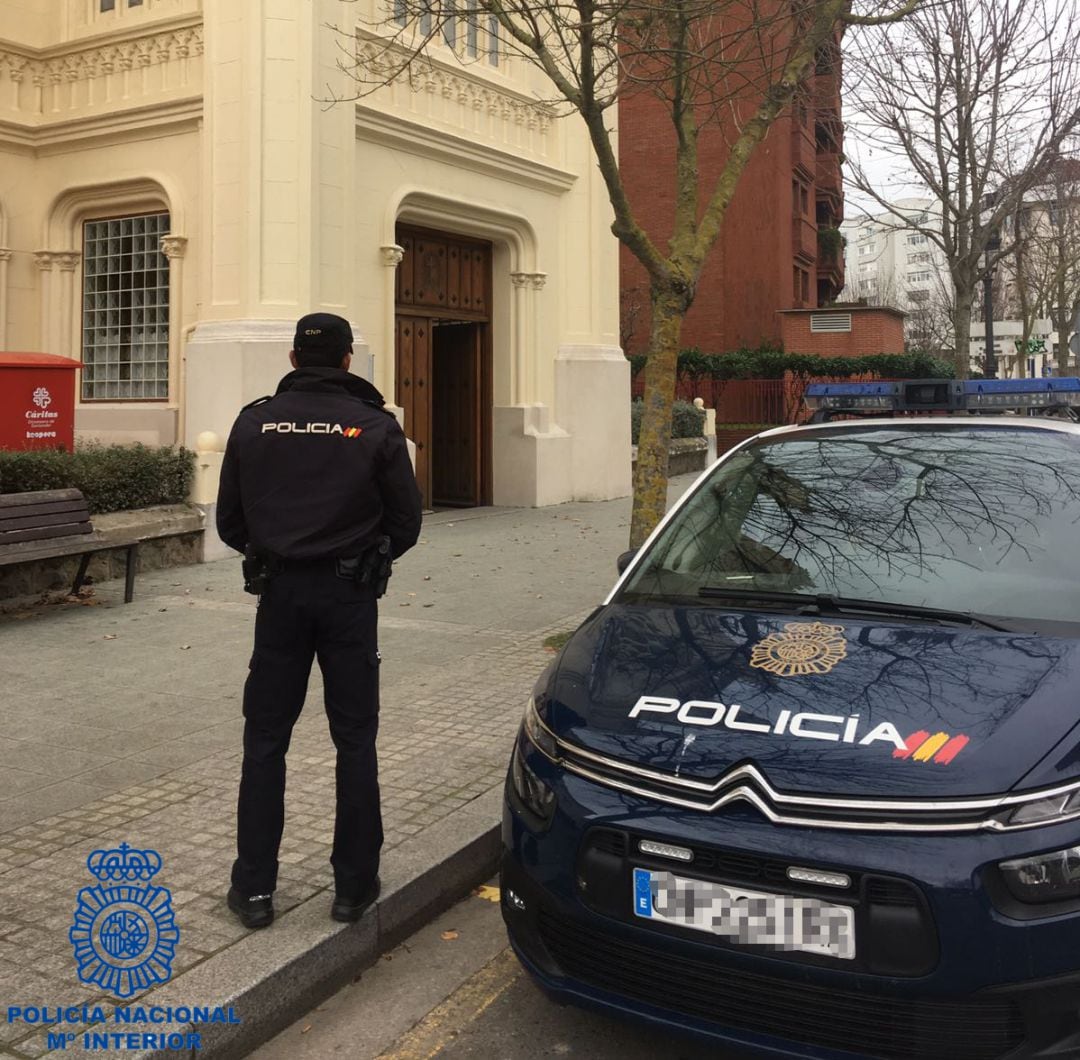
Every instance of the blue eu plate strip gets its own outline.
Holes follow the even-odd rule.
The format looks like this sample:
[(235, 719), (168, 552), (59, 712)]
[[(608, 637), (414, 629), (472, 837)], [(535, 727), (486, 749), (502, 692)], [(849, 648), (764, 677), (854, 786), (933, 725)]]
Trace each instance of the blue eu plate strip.
[(651, 871), (635, 867), (634, 872), (635, 914), (642, 917), (651, 918), (653, 911), (652, 902)]

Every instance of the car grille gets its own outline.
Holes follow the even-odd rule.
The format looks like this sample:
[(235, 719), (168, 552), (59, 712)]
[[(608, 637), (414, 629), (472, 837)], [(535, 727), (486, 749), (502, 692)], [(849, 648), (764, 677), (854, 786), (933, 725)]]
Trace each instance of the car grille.
[(540, 910), (538, 927), (545, 946), (566, 975), (589, 985), (656, 1006), (727, 1026), (814, 1046), (852, 1051), (885, 1060), (997, 1060), (1023, 1041), (1025, 1029), (1018, 1008), (1008, 1000), (929, 1002), (827, 989), (790, 979), (742, 972), (710, 961), (675, 955), (618, 939)]

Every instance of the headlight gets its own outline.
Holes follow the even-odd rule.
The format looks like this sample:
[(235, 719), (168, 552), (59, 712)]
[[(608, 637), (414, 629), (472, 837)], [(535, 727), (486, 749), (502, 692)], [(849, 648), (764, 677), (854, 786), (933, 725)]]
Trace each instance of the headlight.
[(538, 713), (534, 699), (530, 697), (526, 709), (523, 721), (524, 732), (531, 743), (543, 754), (550, 759), (558, 760), (558, 745), (557, 738), (545, 725)]
[(1051, 823), (1070, 817), (1080, 812), (1080, 791), (1072, 791), (1057, 794), (1053, 796), (1022, 804), (1012, 811), (1005, 820), (1009, 827), (1038, 824)]
[(526, 764), (522, 759), (519, 747), (515, 746), (511, 761), (510, 774), (513, 789), (518, 799), (529, 812), (545, 823), (551, 819), (555, 805), (555, 794)]
[(1080, 846), (1058, 851), (1000, 863), (999, 867), (1010, 892), (1020, 901), (1030, 903), (1045, 903), (1080, 898)]

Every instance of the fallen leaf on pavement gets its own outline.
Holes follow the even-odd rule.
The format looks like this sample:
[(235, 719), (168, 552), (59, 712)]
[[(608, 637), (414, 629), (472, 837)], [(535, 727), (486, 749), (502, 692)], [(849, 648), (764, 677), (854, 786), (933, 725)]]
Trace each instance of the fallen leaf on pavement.
[(305, 1034), (309, 1032), (312, 1028), (312, 1024), (307, 1024), (301, 1029), (301, 1034)]
[(501, 899), (501, 892), (499, 886), (481, 885), (472, 893), (477, 897), (495, 903), (499, 903)]
[(455, 930), (446, 930), (441, 933), (441, 940), (448, 941), (456, 940), (460, 934)]
[(181, 645), (179, 650), (189, 650), (191, 649), (191, 645)]
[(117, 639), (118, 635), (116, 634), (106, 634), (102, 639), (109, 640)]

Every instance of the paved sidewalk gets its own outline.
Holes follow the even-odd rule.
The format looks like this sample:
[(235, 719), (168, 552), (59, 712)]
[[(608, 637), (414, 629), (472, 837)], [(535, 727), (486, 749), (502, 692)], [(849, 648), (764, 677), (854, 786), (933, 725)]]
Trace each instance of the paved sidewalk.
[[(323, 714), (317, 667), (289, 758), (287, 817), (274, 928), (245, 933), (222, 903), (233, 853), (234, 807), (240, 760), (240, 693), (251, 646), (255, 601), (242, 592), (237, 560), (140, 575), (133, 604), (123, 605), (119, 581), (97, 587), (93, 604), (41, 607), (0, 616), (0, 1007), (101, 1005), (111, 1022), (113, 999), (79, 983), (68, 933), (79, 888), (93, 884), (85, 860), (94, 849), (126, 844), (160, 851), (164, 865), (154, 882), (170, 889), (180, 934), (170, 982), (127, 1003), (236, 1006), (240, 1027), (202, 1026), (203, 1056), (239, 1056), (389, 944), (418, 917), (450, 901), (492, 869), (501, 786), (512, 738), (530, 688), (550, 656), (541, 645), (546, 634), (573, 628), (608, 591), (629, 532), (628, 500), (540, 509), (485, 509), (439, 514), (426, 519), (420, 545), (401, 562), (381, 605), (382, 707), (379, 746), (385, 830), (384, 893), (375, 916), (346, 928), (328, 920), (334, 757)], [(47, 1052), (47, 1032), (76, 1032), (65, 1054), (80, 1053), (85, 1024), (48, 1026), (0, 1020), (0, 1056), (35, 1057)], [(189, 1029), (183, 1024), (98, 1028), (157, 1033)], [(673, 482), (673, 494), (693, 480), (688, 475)], [(97, 1057), (140, 1053), (97, 1050)]]

